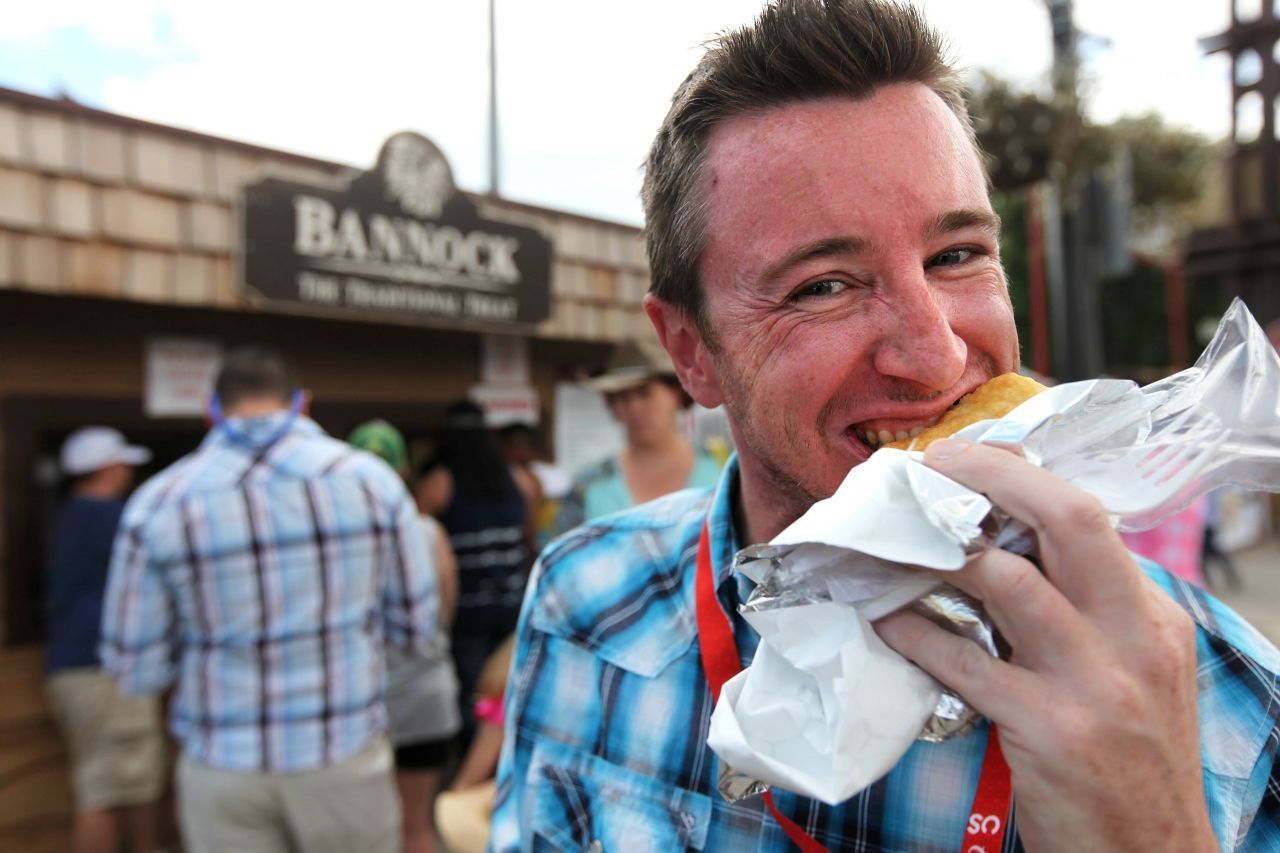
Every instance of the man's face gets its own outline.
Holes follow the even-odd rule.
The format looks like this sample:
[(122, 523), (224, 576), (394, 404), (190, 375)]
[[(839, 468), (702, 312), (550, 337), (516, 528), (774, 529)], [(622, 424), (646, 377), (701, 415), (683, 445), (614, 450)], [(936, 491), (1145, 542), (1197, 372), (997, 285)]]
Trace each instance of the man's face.
[(133, 485), (135, 472), (132, 466), (122, 463), (113, 463), (100, 471), (99, 475), (102, 479), (104, 491), (115, 497), (123, 497)]
[(699, 399), (707, 406), (724, 401), (733, 425), (746, 485), (757, 483), (794, 515), (834, 492), (850, 468), (864, 461), (879, 443), (932, 424), (958, 399), (992, 376), (1018, 368), (1018, 348), (1012, 310), (998, 255), (998, 223), (992, 211), (978, 157), (957, 119), (939, 98), (921, 84), (888, 86), (865, 101), (835, 98), (783, 106), (725, 121), (710, 136), (705, 184), (709, 213), (706, 245), (700, 271), (712, 341), (703, 343), (711, 369)]

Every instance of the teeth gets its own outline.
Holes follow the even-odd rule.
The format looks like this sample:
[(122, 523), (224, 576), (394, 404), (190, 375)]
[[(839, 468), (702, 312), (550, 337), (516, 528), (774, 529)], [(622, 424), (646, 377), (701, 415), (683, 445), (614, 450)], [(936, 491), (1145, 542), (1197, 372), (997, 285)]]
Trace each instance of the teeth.
[(908, 430), (899, 430), (895, 432), (887, 430), (876, 431), (872, 430), (854, 429), (855, 435), (866, 444), (873, 447), (896, 441), (903, 441), (918, 436), (926, 429), (926, 425), (921, 425)]

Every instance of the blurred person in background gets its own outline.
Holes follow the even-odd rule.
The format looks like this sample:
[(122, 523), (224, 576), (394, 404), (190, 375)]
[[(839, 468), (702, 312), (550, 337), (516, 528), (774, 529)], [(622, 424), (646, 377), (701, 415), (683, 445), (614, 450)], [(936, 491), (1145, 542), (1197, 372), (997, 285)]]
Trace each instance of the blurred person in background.
[(496, 789), (495, 775), (504, 737), (504, 699), (510, 670), (515, 638), (512, 634), (488, 659), (477, 683), (474, 712), (477, 723), (476, 733), (449, 787), (437, 800), (436, 819), (441, 837), (450, 853), (482, 853), (486, 849)]
[(573, 488), (561, 504), (556, 532), (563, 532), (585, 522), (638, 505), (682, 489), (712, 486), (717, 482), (723, 463), (682, 436), (677, 426), (677, 416), (692, 405), (692, 399), (684, 390), (671, 366), (631, 345), (619, 346), (609, 369), (586, 383), (604, 396), (610, 412), (625, 432), (625, 445), (618, 454), (588, 466), (575, 476)]
[(1137, 532), (1123, 532), (1120, 537), (1130, 551), (1157, 563), (1171, 573), (1202, 588), (1207, 587), (1203, 564), (1203, 548), (1206, 532), (1208, 496), (1200, 496), (1183, 509), (1165, 518), (1156, 526)]
[[(1214, 575), (1218, 569), (1225, 575), (1228, 587), (1232, 591), (1240, 591), (1242, 587), (1242, 580), (1232, 557), (1218, 542), (1218, 530), (1222, 522), (1222, 501), (1224, 489), (1216, 489), (1206, 496), (1205, 524), (1201, 552), (1201, 568), (1206, 587), (1216, 589)], [(1211, 571), (1211, 566), (1216, 566), (1215, 570)]]
[(527, 505), (493, 433), (487, 428), (481, 408), (465, 400), (447, 408), (435, 453), (422, 467), (415, 487), (420, 511), (436, 517), (448, 532), (457, 561), (459, 580), (458, 606), (450, 639), (460, 686), (465, 742), (469, 742), (474, 725), (471, 705), (477, 680), (487, 659), (515, 629), (526, 580), (529, 555), (526, 545)]
[(159, 698), (121, 695), (111, 677), (102, 671), (97, 645), (112, 546), (137, 467), (152, 458), (149, 449), (129, 445), (120, 431), (95, 425), (76, 430), (60, 448), (60, 469), (68, 479), (68, 495), (58, 512), (46, 579), (47, 643), (46, 648), (47, 690), (53, 714), (67, 743), (71, 760), (75, 814), (73, 849), (79, 853), (115, 852), (126, 835), (134, 853), (153, 853), (157, 838), (157, 802), (163, 790), (166, 772)]
[[(390, 738), (394, 751), (397, 787), (400, 798), (404, 853), (432, 853), (438, 848), (434, 820), (434, 801), (452, 757), (462, 721), (458, 704), (458, 686), (447, 635), (456, 601), (457, 567), (446, 533), (437, 521), (428, 515), (420, 515), (422, 532), (435, 566), (440, 594), (440, 617), (428, 643), (413, 651), (392, 646), (387, 647), (387, 699)], [(382, 459), (404, 480), (409, 471), (407, 446), (400, 431), (382, 419), (360, 424), (348, 437), (349, 443)]]
[(400, 817), (386, 728), (384, 644), (426, 649), (436, 629), (437, 585), (416, 509), (401, 479), (382, 462), (328, 436), (307, 416), (308, 398), (288, 361), (267, 348), (243, 347), (228, 352), (217, 376), (209, 411), (212, 429), (196, 450), (146, 482), (128, 502), (116, 540), (103, 615), (103, 664), (128, 694), (155, 694), (177, 681), (169, 724), (183, 751), (177, 774), (179, 820), (187, 853), (302, 850), (338, 853), (393, 853), (400, 849)]
[(500, 447), (511, 469), (512, 475), (526, 502), (526, 544), (531, 558), (536, 555), (543, 542), (544, 527), (543, 508), (546, 501), (544, 486), (534, 467), (539, 455), (537, 437), (533, 428), (523, 423), (514, 423), (503, 427), (497, 431)]

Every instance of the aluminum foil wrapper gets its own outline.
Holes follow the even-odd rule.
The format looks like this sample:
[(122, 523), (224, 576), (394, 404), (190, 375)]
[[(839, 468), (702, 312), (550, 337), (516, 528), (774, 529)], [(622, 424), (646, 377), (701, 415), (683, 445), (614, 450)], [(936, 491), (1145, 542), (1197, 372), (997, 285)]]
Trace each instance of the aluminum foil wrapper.
[[(977, 643), (993, 655), (998, 655), (993, 629), (979, 602), (965, 593), (935, 579), (928, 571), (863, 559), (862, 571), (848, 568), (848, 552), (842, 552), (832, 567), (841, 582), (833, 588), (816, 582), (816, 573), (810, 572), (805, 583), (796, 583), (789, 571), (789, 559), (800, 546), (753, 545), (740, 551), (735, 558), (735, 569), (758, 580), (756, 588), (740, 609), (745, 613), (779, 609), (831, 601), (860, 606), (873, 612), (897, 610), (907, 599), (906, 607), (950, 631)], [(939, 684), (940, 697), (917, 739), (935, 742), (969, 732), (981, 717), (958, 695)], [(717, 783), (718, 792), (730, 802), (765, 792), (772, 786), (738, 771), (722, 760)], [(982, 543), (997, 535), (994, 530), (974, 540), (974, 551), (987, 547)]]
[[(908, 609), (921, 615), (953, 633), (976, 642), (990, 654), (999, 657), (993, 628), (980, 603), (955, 587), (944, 585), (910, 605)], [(968, 733), (981, 717), (959, 695), (940, 684), (942, 692), (933, 714), (919, 736), (920, 740), (937, 743), (953, 736)]]
[(731, 802), (765, 793), (770, 790), (772, 786), (737, 771), (726, 762), (721, 761), (717, 782), (717, 790), (726, 801)]
[[(810, 584), (791, 583), (784, 570), (784, 560), (797, 549), (793, 546), (754, 545), (742, 550), (735, 556), (735, 569), (763, 578), (741, 609), (745, 613), (837, 600), (842, 603), (865, 605), (881, 599), (901, 580), (902, 573), (909, 571), (919, 580), (921, 570), (904, 570), (894, 567), (885, 573), (865, 572), (862, 585), (850, 584), (841, 588), (838, 600), (829, 590)], [(999, 656), (993, 627), (980, 602), (949, 584), (938, 582), (929, 591), (906, 607), (945, 629), (975, 642), (994, 656)], [(940, 684), (943, 693), (933, 715), (920, 736), (921, 741), (940, 742), (954, 735), (967, 732), (980, 717), (957, 695)], [(1001, 533), (994, 529), (974, 541), (972, 551), (977, 554)], [(850, 589), (860, 590), (864, 595), (848, 595)], [(1008, 515), (999, 513), (1008, 527)], [(761, 561), (764, 568), (752, 564)], [(1020, 545), (1028, 541), (1020, 538)]]

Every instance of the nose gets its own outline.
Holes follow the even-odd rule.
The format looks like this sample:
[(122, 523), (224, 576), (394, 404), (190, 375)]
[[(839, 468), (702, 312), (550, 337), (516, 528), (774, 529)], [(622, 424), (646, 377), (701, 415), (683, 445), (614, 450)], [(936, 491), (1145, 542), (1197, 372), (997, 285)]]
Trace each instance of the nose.
[(634, 419), (640, 407), (640, 403), (637, 393), (633, 390), (628, 390), (616, 395), (610, 402), (610, 406), (615, 419), (625, 424)]
[(963, 375), (967, 362), (967, 344), (952, 328), (949, 313), (949, 301), (955, 297), (935, 291), (918, 264), (913, 271), (899, 277), (887, 287), (888, 298), (885, 309), (890, 314), (886, 328), (874, 357), (874, 368), (882, 375), (906, 381), (916, 386), (922, 394), (950, 389)]
[(638, 402), (638, 396), (635, 391), (626, 391), (619, 395), (613, 403), (615, 409), (620, 416), (629, 416), (633, 414), (637, 408)]

